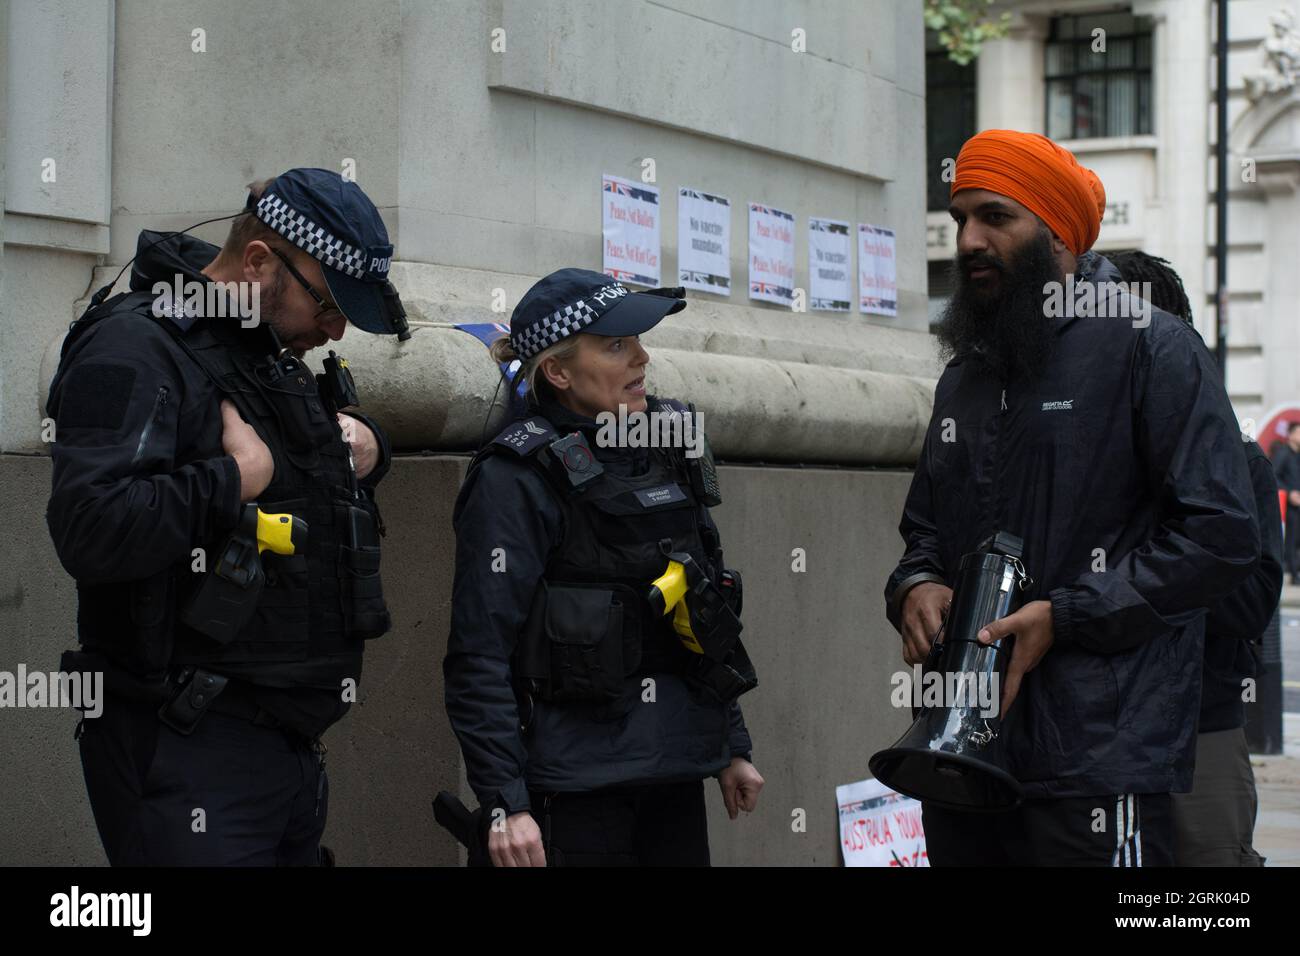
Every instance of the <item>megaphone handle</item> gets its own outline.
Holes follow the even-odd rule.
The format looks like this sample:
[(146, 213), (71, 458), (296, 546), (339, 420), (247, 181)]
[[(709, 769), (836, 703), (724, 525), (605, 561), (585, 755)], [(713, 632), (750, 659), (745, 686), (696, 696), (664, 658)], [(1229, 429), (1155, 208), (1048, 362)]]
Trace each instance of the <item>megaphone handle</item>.
[(945, 632), (947, 620), (946, 615), (942, 621), (940, 627), (933, 637), (928, 655), (922, 666), (923, 673), (937, 669), (939, 660), (943, 650), (943, 643), (941, 639)]

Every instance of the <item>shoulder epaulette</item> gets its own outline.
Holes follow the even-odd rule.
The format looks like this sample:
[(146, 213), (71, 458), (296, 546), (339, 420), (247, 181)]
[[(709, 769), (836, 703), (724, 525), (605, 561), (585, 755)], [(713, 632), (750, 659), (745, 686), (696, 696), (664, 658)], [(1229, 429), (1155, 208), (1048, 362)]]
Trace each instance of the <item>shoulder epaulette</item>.
[(574, 432), (563, 437), (546, 418), (538, 415), (510, 424), (480, 451), (471, 464), (471, 470), (492, 454), (510, 453), (519, 458), (533, 462), (562, 496), (580, 490), (604, 471), (581, 432)]
[(512, 423), (492, 440), (492, 444), (512, 452), (520, 457), (527, 457), (533, 455), (557, 436), (557, 432), (550, 422), (538, 415)]

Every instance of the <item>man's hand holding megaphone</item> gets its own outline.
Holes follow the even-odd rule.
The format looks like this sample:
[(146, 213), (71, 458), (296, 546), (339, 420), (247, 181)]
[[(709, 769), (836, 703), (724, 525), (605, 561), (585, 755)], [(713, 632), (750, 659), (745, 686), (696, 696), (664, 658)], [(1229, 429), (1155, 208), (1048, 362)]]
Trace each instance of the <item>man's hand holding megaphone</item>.
[(916, 585), (908, 591), (904, 598), (900, 616), (901, 632), (904, 644), (904, 660), (909, 666), (924, 663), (929, 655), (931, 644), (937, 634), (949, 609), (953, 594), (952, 589), (942, 584), (927, 581)]
[(977, 638), (983, 645), (991, 644), (1011, 634), (1015, 635), (1011, 658), (1007, 666), (1001, 697), (1000, 714), (1007, 714), (1018, 693), (1023, 676), (1037, 666), (1053, 644), (1054, 639), (1051, 602), (1046, 599), (1031, 602), (1008, 616), (991, 622), (979, 631)]

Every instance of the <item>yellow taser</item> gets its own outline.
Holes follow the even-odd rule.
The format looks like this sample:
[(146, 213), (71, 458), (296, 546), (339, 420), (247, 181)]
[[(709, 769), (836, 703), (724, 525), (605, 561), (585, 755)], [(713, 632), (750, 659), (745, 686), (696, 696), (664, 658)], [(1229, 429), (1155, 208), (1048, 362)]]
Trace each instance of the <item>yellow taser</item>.
[(255, 517), (255, 527), (254, 534), (259, 555), (267, 549), (281, 555), (293, 555), (305, 545), (307, 537), (307, 523), (302, 519), (289, 514), (267, 514), (251, 504), (246, 507), (246, 521), (249, 515), (249, 508)]
[(666, 571), (654, 581), (647, 596), (652, 609), (657, 615), (665, 615), (671, 610), (673, 614), (673, 627), (687, 649), (702, 655), (704, 651), (693, 632), (685, 597), (689, 588), (685, 563), (670, 557)]

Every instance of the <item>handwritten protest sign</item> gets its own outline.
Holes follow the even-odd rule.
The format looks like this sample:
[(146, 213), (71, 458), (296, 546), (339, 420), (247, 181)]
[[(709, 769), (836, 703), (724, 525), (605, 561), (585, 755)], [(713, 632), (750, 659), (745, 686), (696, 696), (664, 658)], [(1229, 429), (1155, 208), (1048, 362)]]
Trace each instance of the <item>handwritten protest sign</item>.
[(842, 852), (846, 867), (875, 866), (880, 867), (929, 866), (920, 803), (893, 791), (877, 780), (869, 779), (836, 787)]

